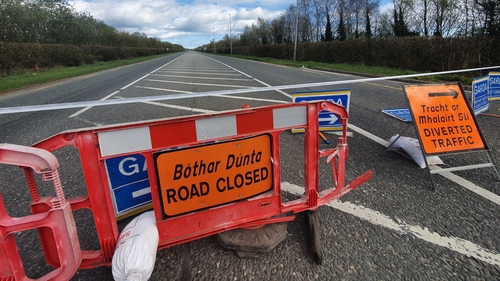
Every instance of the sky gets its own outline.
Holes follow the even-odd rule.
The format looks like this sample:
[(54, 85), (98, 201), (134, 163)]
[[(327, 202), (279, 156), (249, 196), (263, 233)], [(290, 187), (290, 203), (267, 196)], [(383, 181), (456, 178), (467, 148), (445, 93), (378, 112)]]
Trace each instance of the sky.
[[(276, 18), (290, 6), (296, 4), (296, 0), (245, 0), (241, 1), (227, 0), (219, 0), (215, 2), (204, 0), (88, 0), (73, 0), (69, 2), (77, 12), (85, 12), (113, 27), (118, 30), (130, 33), (139, 32), (144, 33), (149, 37), (155, 37), (168, 42), (181, 45), (185, 48), (192, 49), (208, 43), (215, 38), (216, 42), (221, 40), (226, 34), (230, 35), (230, 25), (232, 35), (237, 36), (242, 33), (245, 27), (256, 23), (258, 17), (270, 20)], [(393, 2), (389, 0), (382, 0), (381, 8), (384, 3)]]

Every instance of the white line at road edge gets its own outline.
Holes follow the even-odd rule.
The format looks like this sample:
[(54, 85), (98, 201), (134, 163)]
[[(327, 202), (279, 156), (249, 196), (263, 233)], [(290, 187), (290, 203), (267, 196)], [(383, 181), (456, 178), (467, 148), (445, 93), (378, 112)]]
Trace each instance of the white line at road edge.
[[(423, 228), (419, 226), (414, 226), (401, 222), (396, 222), (391, 218), (376, 211), (359, 205), (355, 205), (349, 202), (343, 202), (335, 200), (326, 205), (341, 211), (352, 215), (376, 225), (380, 226), (406, 234), (408, 234), (425, 241), (454, 251), (459, 253), (496, 266), (500, 266), (500, 254), (494, 251), (482, 248), (482, 247), (469, 241), (455, 237), (445, 237), (434, 232), (430, 232), (427, 228)], [(304, 194), (304, 188), (283, 181), (281, 186), (282, 190), (300, 196)]]
[[(484, 198), (500, 206), (500, 196), (497, 195), (465, 179), (450, 172), (442, 172), (438, 174), (450, 180)], [(384, 146), (384, 147), (388, 147), (390, 143), (387, 141), (360, 128), (352, 124), (348, 124), (348, 128)], [(430, 165), (429, 168), (436, 170), (442, 169), (439, 167)]]

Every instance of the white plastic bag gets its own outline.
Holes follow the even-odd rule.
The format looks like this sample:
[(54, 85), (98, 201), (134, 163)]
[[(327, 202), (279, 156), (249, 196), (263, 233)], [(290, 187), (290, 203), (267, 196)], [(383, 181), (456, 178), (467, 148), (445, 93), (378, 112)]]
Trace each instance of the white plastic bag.
[(138, 216), (131, 221), (127, 225), (120, 235), (117, 244), (116, 249), (112, 261), (112, 272), (114, 280), (119, 281), (129, 281), (148, 280), (152, 273), (154, 267), (159, 238), (154, 212), (150, 211)]
[[(420, 146), (419, 140), (410, 137), (400, 136), (392, 145), (392, 147), (398, 147), (403, 149), (422, 169), (427, 167), (426, 166)], [(429, 165), (434, 165), (443, 164), (442, 160), (437, 156), (428, 156), (427, 161)], [(392, 143), (399, 135), (395, 135), (390, 138), (389, 142)]]

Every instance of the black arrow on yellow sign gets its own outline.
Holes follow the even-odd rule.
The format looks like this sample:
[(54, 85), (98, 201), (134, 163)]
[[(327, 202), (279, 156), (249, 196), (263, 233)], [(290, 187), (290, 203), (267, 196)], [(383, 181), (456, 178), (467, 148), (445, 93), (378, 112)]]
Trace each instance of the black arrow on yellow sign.
[(455, 100), (458, 96), (458, 92), (453, 89), (448, 89), (451, 91), (449, 92), (442, 92), (432, 93), (428, 93), (428, 97), (436, 97), (449, 96), (453, 96), (453, 97)]

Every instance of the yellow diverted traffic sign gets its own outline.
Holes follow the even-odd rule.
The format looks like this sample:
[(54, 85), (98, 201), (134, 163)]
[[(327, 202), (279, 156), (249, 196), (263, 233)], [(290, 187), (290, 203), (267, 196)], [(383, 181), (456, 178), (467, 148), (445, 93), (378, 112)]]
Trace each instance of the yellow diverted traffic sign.
[(251, 197), (271, 189), (273, 185), (271, 154), (271, 138), (268, 134), (245, 139), (171, 151), (164, 151), (155, 154), (155, 165), (158, 179), (162, 207), (165, 215), (173, 216)]
[(405, 85), (404, 88), (409, 103), (413, 118), (416, 127), (421, 141), (421, 145), (426, 154), (435, 154), (464, 151), (479, 149), (485, 148), (485, 142), (480, 131), (471, 108), (467, 102), (466, 97), (461, 86), (458, 84), (422, 85)]

